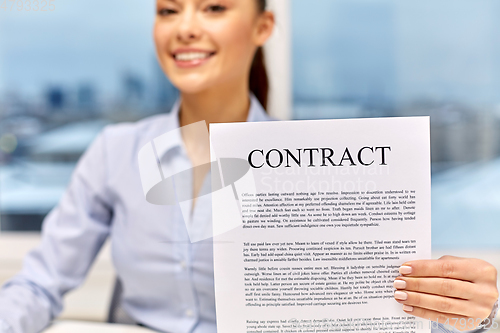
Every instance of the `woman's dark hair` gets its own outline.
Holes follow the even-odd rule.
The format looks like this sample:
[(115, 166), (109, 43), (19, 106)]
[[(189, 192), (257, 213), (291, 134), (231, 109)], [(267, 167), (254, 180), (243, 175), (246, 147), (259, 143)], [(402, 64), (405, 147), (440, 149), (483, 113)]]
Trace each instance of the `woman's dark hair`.
[[(259, 47), (256, 52), (252, 64), (250, 74), (250, 89), (254, 94), (265, 109), (267, 109), (269, 89), (269, 81), (266, 68), (263, 48)], [(266, 9), (266, 0), (255, 0), (259, 3), (257, 4), (259, 12), (264, 12)]]

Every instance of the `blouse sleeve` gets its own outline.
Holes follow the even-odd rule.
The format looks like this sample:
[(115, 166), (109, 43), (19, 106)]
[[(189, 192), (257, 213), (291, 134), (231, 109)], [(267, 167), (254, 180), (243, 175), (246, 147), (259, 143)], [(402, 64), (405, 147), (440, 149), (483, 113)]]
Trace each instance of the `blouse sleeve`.
[(17, 333), (36, 333), (42, 330), (62, 312), (64, 294), (80, 285), (109, 233), (112, 214), (110, 195), (106, 192), (107, 170), (107, 154), (105, 146), (106, 129), (100, 133), (80, 159), (71, 177), (70, 183), (59, 203), (43, 220), (41, 243), (24, 258), (22, 271), (9, 280), (0, 291), (0, 332)]

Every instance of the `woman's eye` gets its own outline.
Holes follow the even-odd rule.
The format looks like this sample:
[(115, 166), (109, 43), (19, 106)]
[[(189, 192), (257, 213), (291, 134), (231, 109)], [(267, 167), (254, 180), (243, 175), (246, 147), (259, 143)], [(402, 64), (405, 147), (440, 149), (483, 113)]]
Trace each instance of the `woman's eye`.
[(225, 7), (221, 5), (211, 5), (207, 7), (207, 11), (212, 12), (222, 12), (226, 10), (226, 7)]
[(158, 13), (158, 15), (162, 16), (166, 16), (171, 15), (177, 13), (177, 11), (172, 9), (159, 9), (157, 13)]

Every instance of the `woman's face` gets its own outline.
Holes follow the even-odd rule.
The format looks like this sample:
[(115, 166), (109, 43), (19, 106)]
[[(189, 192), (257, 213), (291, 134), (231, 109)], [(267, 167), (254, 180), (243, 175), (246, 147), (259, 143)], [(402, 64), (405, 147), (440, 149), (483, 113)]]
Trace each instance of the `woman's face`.
[(154, 37), (158, 59), (162, 68), (172, 82), (181, 92), (190, 93), (196, 93), (217, 85), (237, 84), (244, 80), (248, 80), (248, 74), (256, 47), (263, 45), (272, 32), (273, 19), (270, 13), (260, 13), (257, 6), (257, 0), (157, 0), (157, 12), (154, 30)]

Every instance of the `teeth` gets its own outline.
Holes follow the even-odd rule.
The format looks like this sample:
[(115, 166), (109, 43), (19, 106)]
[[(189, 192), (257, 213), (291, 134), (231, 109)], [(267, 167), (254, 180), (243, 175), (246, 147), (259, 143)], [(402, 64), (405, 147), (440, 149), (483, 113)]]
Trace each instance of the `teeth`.
[(190, 52), (188, 53), (180, 53), (175, 55), (175, 59), (181, 61), (191, 61), (195, 60), (208, 58), (210, 54), (209, 53), (201, 52)]

